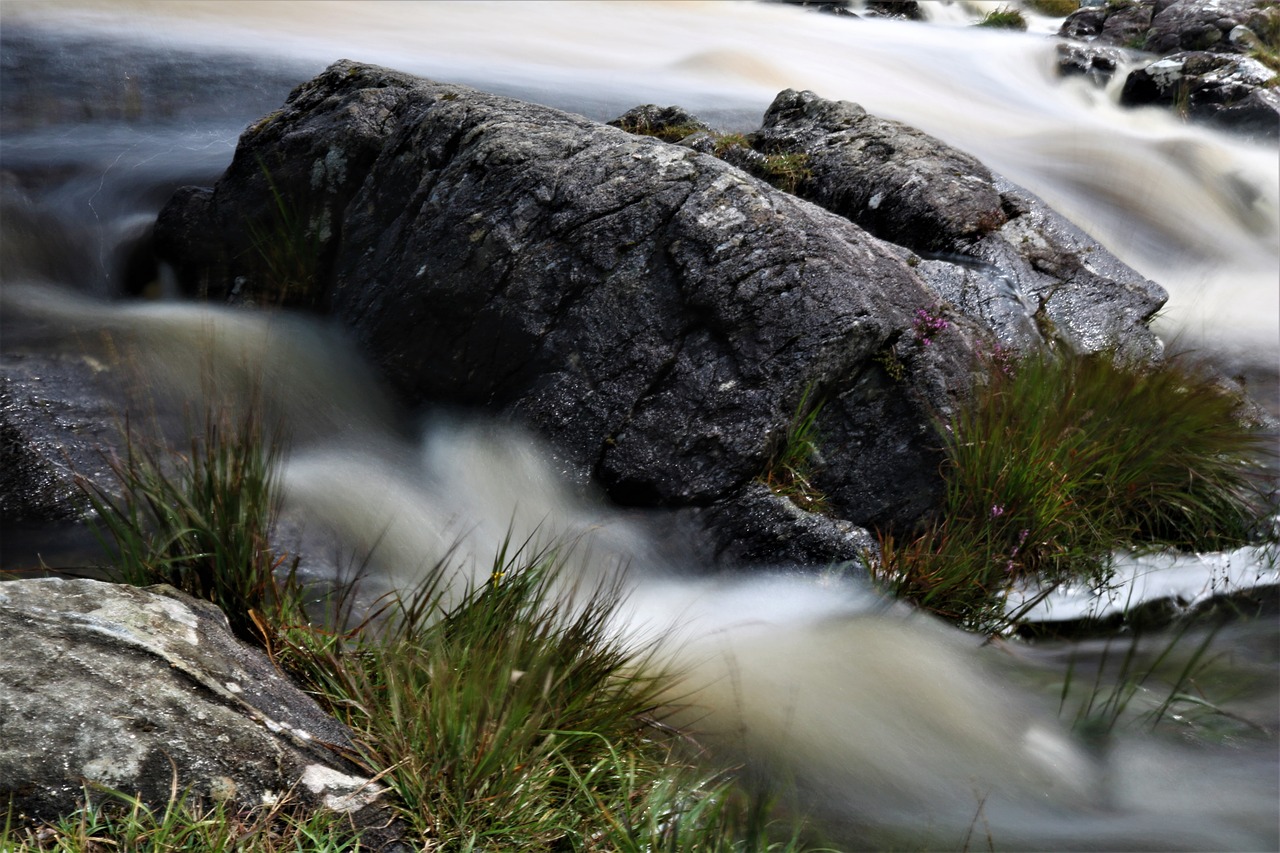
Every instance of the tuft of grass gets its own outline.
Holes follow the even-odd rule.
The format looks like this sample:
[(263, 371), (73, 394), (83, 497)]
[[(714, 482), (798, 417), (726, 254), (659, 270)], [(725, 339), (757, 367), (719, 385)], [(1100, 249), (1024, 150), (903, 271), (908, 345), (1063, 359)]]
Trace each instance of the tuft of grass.
[[(767, 840), (778, 830), (733, 780), (688, 764), (697, 744), (668, 730), (658, 718), (658, 696), (669, 692), (667, 676), (644, 650), (625, 647), (612, 628), (619, 588), (577, 589), (560, 572), (569, 546), (537, 551), (508, 541), (496, 556), (487, 582), (459, 596), (445, 586), (457, 574), (441, 563), (413, 593), (386, 598), (372, 613), (352, 613), (353, 589), (334, 590), (323, 614), (303, 608), (303, 592), (266, 543), (277, 504), (274, 470), (278, 452), (252, 414), (236, 427), (210, 415), (188, 454), (143, 452), (131, 439), (125, 461), (114, 464), (124, 497), (84, 484), (104, 527), (103, 543), (117, 552), (118, 578), (141, 586), (165, 581), (219, 605), (240, 634), (265, 645), (274, 661), (353, 732), (360, 762), (386, 785), (411, 845), (441, 849), (598, 850), (633, 849), (794, 850), (798, 840), (778, 847)], [(133, 799), (123, 822), (111, 811), (85, 809), (43, 833), (51, 845), (73, 837), (128, 849), (157, 840), (148, 849), (277, 849), (246, 833), (265, 819), (178, 799), (160, 813)], [(291, 849), (348, 850), (339, 836), (323, 835), (329, 825), (306, 818), (296, 831), (315, 834), (315, 844), (299, 840)], [(223, 835), (182, 847), (196, 830)], [(98, 849), (68, 841), (60, 849)]]
[(748, 805), (736, 784), (687, 765), (688, 746), (654, 718), (667, 676), (644, 653), (625, 648), (609, 628), (619, 591), (606, 587), (566, 598), (559, 573), (564, 551), (511, 549), (509, 542), (496, 557), (488, 581), (446, 612), (438, 580), (449, 575), (443, 568), (411, 596), (391, 598), (373, 623), (341, 636), (299, 624), (284, 631), (283, 658), (336, 717), (354, 730), (366, 768), (394, 790), (398, 811), (414, 836), (442, 849), (557, 850), (797, 849), (768, 847), (762, 840), (773, 829), (767, 821), (746, 820)]
[(1002, 29), (1027, 30), (1027, 22), (1019, 10), (1009, 7), (1002, 7), (989, 13), (975, 26)]
[(1125, 366), (1110, 357), (1040, 354), (1021, 360), (1014, 369), (992, 371), (990, 383), (942, 429), (947, 454), (945, 511), (941, 519), (916, 539), (903, 543), (886, 536), (879, 572), (899, 595), (970, 627), (989, 630), (1001, 623), (1001, 595), (1015, 580), (1028, 576), (1050, 582), (1081, 580), (1100, 586), (1109, 579), (1109, 556), (1114, 550), (1162, 547), (1215, 551), (1249, 541), (1264, 507), (1259, 458), (1268, 449), (1265, 438), (1236, 419), (1239, 399), (1203, 370), (1177, 357), (1157, 367)]
[(814, 398), (814, 386), (811, 382), (805, 389), (794, 413), (773, 452), (760, 479), (776, 494), (789, 498), (801, 508), (811, 512), (826, 512), (828, 508), (827, 498), (820, 489), (813, 484), (812, 478), (819, 459), (816, 423), (824, 404)]
[(312, 222), (303, 205), (299, 205), (282, 195), (265, 163), (259, 163), (271, 198), (271, 205), (263, 218), (245, 221), (248, 236), (264, 280), (243, 295), (273, 306), (319, 307), (322, 299), (319, 289), (319, 263), (324, 241), (323, 224)]
[[(1077, 704), (1073, 726), (1083, 734), (1099, 739), (1110, 735), (1122, 720), (1131, 718), (1146, 722), (1154, 729), (1174, 707), (1185, 705), (1212, 707), (1207, 700), (1191, 695), (1189, 688), (1194, 685), (1197, 674), (1206, 669), (1212, 662), (1207, 656), (1216, 632), (1208, 631), (1188, 654), (1179, 654), (1181, 641), (1186, 637), (1188, 622), (1156, 654), (1153, 661), (1142, 661), (1140, 637), (1131, 638), (1115, 673), (1107, 671), (1112, 643), (1108, 639), (1101, 653), (1092, 683)], [(1074, 686), (1075, 662), (1073, 657), (1065, 674), (1060, 701), (1060, 714), (1065, 711)], [(1164, 682), (1162, 689), (1154, 690), (1155, 682)], [(1157, 703), (1150, 695), (1163, 696)], [(1165, 670), (1172, 670), (1171, 674), (1163, 675)]]
[(236, 425), (225, 414), (208, 413), (201, 433), (193, 433), (189, 453), (167, 452), (146, 445), (125, 425), (125, 458), (108, 461), (123, 490), (121, 497), (83, 478), (76, 479), (95, 513), (98, 535), (115, 559), (110, 574), (119, 582), (141, 586), (164, 583), (220, 606), (238, 637), (265, 643), (261, 614), (282, 606), (275, 576), (288, 557), (274, 553), (267, 540), (279, 507), (274, 477), (281, 445), (279, 435), (268, 435), (257, 415), (252, 412)]
[(809, 167), (809, 157), (805, 152), (796, 153), (765, 154), (762, 168), (763, 176), (772, 185), (785, 192), (795, 194), (800, 185), (814, 175)]
[(136, 797), (109, 789), (100, 789), (107, 799), (91, 804), (87, 795), (83, 808), (54, 822), (37, 826), (17, 827), (10, 812), (0, 835), (0, 848), (11, 853), (96, 853), (111, 849), (165, 853), (169, 851), (210, 851), (239, 850), (272, 853), (301, 850), (310, 853), (340, 853), (360, 850), (358, 837), (346, 815), (321, 810), (308, 813), (282, 801), (274, 806), (245, 811), (223, 803), (204, 804), (176, 794), (161, 807), (152, 808)]
[(1033, 10), (1041, 14), (1052, 17), (1065, 17), (1076, 11), (1080, 6), (1079, 0), (1024, 0), (1025, 4)]
[(634, 122), (625, 122), (619, 126), (624, 131), (635, 135), (650, 136), (665, 142), (675, 143), (695, 133), (702, 132), (705, 128), (693, 123), (663, 125), (655, 126), (644, 120), (639, 120)]

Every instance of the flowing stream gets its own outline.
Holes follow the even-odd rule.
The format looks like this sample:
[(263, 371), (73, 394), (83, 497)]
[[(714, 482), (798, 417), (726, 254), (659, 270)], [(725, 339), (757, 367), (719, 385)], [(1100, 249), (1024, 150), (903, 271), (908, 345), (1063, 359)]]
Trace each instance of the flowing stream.
[[(386, 417), (342, 342), (305, 323), (160, 301), (142, 304), (100, 301), (141, 287), (165, 294), (164, 270), (134, 269), (132, 247), (176, 185), (212, 182), (229, 161), (240, 130), (281, 103), (291, 88), (342, 56), (533, 100), (607, 121), (638, 103), (680, 104), (727, 131), (753, 128), (774, 94), (789, 86), (858, 102), (874, 113), (908, 122), (957, 146), (1039, 195), (1172, 295), (1161, 329), (1243, 371), (1271, 398), (1280, 357), (1280, 172), (1275, 149), (1186, 125), (1160, 111), (1120, 111), (1104, 91), (1053, 76), (1054, 45), (1043, 36), (969, 30), (962, 4), (935, 9), (933, 24), (841, 19), (763, 3), (464, 3), (28, 2), (8, 0), (0, 7), (0, 200), (0, 311), (42, 322), (43, 338), (4, 344), (71, 350), (102, 329), (130, 339), (155, 387), (189, 392), (216, 351), (218, 398), (233, 401), (246, 387), (240, 371), (266, 372), (291, 392), (276, 399), (282, 418), (309, 429), (285, 468), (288, 522), (335, 538), (348, 553), (368, 553), (372, 575), (392, 589), (411, 585), (436, 558), (452, 552), (464, 577), (483, 577), (505, 535), (586, 538), (572, 564), (583, 589), (629, 565), (630, 596), (616, 629), (635, 643), (657, 642), (694, 691), (697, 719), (682, 719), (731, 757), (768, 776), (789, 779), (837, 838), (887, 837), (907, 846), (959, 848), (980, 811), (998, 849), (1257, 849), (1277, 846), (1276, 619), (1224, 628), (1216, 678), (1242, 685), (1220, 746), (1191, 748), (1177, 742), (1178, 714), (1161, 736), (1125, 735), (1094, 749), (1067, 733), (1066, 672), (1105, 664), (1106, 646), (1053, 643), (999, 654), (926, 619), (904, 615), (855, 582), (827, 577), (706, 578), (658, 543), (644, 520), (616, 518), (603, 504), (564, 491), (527, 438), (493, 426), (434, 421), (408, 437)], [(1275, 579), (1267, 554), (1233, 554), (1242, 575)], [(1161, 701), (1140, 696), (1133, 715)], [(49, 282), (82, 293), (54, 295)]]

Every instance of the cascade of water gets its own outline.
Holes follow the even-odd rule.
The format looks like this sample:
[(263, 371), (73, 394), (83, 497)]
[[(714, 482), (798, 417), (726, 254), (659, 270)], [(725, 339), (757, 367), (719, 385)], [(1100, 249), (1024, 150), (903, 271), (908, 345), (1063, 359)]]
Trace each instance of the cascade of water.
[[(185, 392), (208, 375), (210, 347), (220, 353), (218, 397), (235, 397), (259, 377), (280, 391), (281, 416), (314, 432), (284, 470), (291, 512), (310, 524), (329, 528), (350, 552), (372, 552), (370, 567), (387, 586), (404, 588), (448, 553), (460, 559), (460, 581), (477, 579), (512, 522), (526, 533), (588, 538), (593, 559), (576, 567), (603, 581), (618, 563), (630, 563), (633, 590), (616, 628), (639, 641), (658, 637), (695, 692), (699, 726), (727, 752), (766, 773), (792, 777), (832, 824), (851, 833), (880, 829), (925, 845), (962, 836), (979, 801), (1002, 844), (1020, 847), (1241, 848), (1275, 844), (1275, 756), (1235, 762), (1126, 740), (1101, 760), (1081, 749), (1027, 696), (1004, 683), (968, 641), (926, 621), (890, 613), (868, 590), (832, 581), (770, 577), (729, 583), (691, 579), (659, 558), (641, 530), (565, 494), (521, 438), (450, 428), (410, 442), (379, 415), (365, 376), (348, 372), (329, 335), (291, 321), (265, 322), (193, 307), (110, 308), (18, 288), (4, 282), (5, 310), (42, 318), (61, 333), (109, 330), (135, 342), (138, 362), (156, 384)], [(1124, 113), (1094, 92), (1056, 82), (1050, 72), (1052, 46), (1038, 38), (886, 21), (851, 22), (758, 3), (213, 3), (152, 4), (135, 0), (84, 0), (55, 4), (9, 1), (0, 10), (3, 25), (38, 25), (150, 49), (264, 54), (298, 63), (276, 73), (299, 81), (341, 55), (543, 101), (606, 120), (645, 100), (681, 104), (729, 128), (749, 129), (779, 88), (810, 88), (918, 126), (968, 151), (1040, 195), (1174, 294), (1174, 320), (1216, 342), (1245, 342), (1275, 355), (1278, 177), (1274, 151), (1186, 126), (1158, 113)], [(7, 167), (71, 164), (80, 177), (32, 197), (91, 235), (106, 228), (95, 257), (100, 280), (128, 219), (161, 203), (129, 187), (160, 191), (179, 179), (213, 177), (230, 156), (235, 133), (285, 94), (258, 89), (218, 115), (76, 127), (55, 120), (6, 131), (0, 142)], [(1209, 299), (1225, 307), (1207, 320)], [(920, 826), (925, 806), (936, 824)]]
[(1165, 328), (1194, 340), (1264, 350), (1265, 360), (1274, 361), (1280, 344), (1280, 170), (1274, 149), (1183, 124), (1175, 116), (1154, 110), (1123, 110), (1079, 81), (1062, 84), (1052, 72), (1054, 44), (1042, 34), (1016, 34), (886, 20), (848, 20), (766, 3), (331, 3), (303, 9), (292, 3), (195, 2), (153, 5), (136, 0), (84, 0), (55, 4), (6, 2), (6, 20), (48, 22), (67, 32), (88, 31), (119, 39), (137, 39), (142, 31), (154, 45), (288, 57), (316, 70), (339, 55), (521, 96), (607, 120), (639, 102), (679, 103), (731, 129), (750, 128), (776, 91), (790, 86), (859, 102), (873, 113), (907, 122), (981, 158), (987, 165), (1032, 190), (1126, 261), (1172, 292)]

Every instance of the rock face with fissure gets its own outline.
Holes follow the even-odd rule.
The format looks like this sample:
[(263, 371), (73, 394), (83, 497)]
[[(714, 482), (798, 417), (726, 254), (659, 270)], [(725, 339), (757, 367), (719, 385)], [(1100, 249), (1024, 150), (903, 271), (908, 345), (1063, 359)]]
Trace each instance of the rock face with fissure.
[(340, 755), (352, 749), (349, 732), (279, 674), (262, 654), (234, 639), (220, 610), (167, 587), (136, 588), (86, 580), (46, 579), (0, 582), (0, 759), (0, 809), (10, 803), (18, 820), (54, 820), (75, 810), (87, 792), (101, 800), (104, 787), (159, 805), (168, 801), (176, 784), (178, 793), (252, 809), (289, 796), (293, 802), (351, 813), (359, 826), (388, 823), (379, 800), (386, 791)]
[[(596, 478), (620, 503), (709, 508), (715, 520), (761, 515), (754, 485), (804, 399), (823, 400), (824, 478), (836, 517), (862, 525), (913, 525), (938, 502), (938, 443), (932, 423), (970, 389), (984, 348), (1027, 341), (987, 321), (984, 299), (961, 272), (928, 271), (911, 252), (868, 233), (836, 205), (834, 213), (777, 189), (711, 156), (531, 104), (344, 61), (297, 89), (283, 109), (244, 132), (233, 164), (214, 189), (180, 191), (160, 215), (157, 242), (193, 287), (232, 296), (268, 292), (291, 242), (303, 244), (312, 264), (313, 302), (341, 317), (405, 401), (462, 403), (515, 417), (551, 440), (568, 474)], [(909, 235), (930, 234), (921, 246), (974, 252), (973, 269), (994, 266), (977, 247), (1011, 223), (1011, 195), (974, 160), (915, 142), (920, 157), (901, 162), (877, 154), (884, 206), (876, 221), (902, 224), (879, 235), (914, 245)], [(1121, 302), (1087, 310), (1079, 287), (1065, 282), (1054, 306), (1072, 304), (1094, 339), (1055, 319), (1063, 340), (1089, 348), (1126, 347), (1149, 354), (1155, 341), (1143, 323), (1163, 300), (1159, 288), (1128, 273)], [(883, 153), (889, 130), (854, 107), (787, 92), (771, 110), (778, 133), (791, 104), (876, 125), (873, 149)], [(817, 161), (812, 145), (858, 147), (857, 135), (793, 119), (786, 130)], [(950, 315), (947, 332), (925, 341), (918, 328), (921, 311)], [(927, 179), (923, 190), (891, 190), (917, 173), (949, 188), (939, 201)], [(900, 196), (934, 206), (926, 215), (908, 212)], [(831, 527), (833, 549), (847, 551), (847, 530)], [(1051, 286), (1028, 276), (1029, 298)], [(835, 150), (832, 171), (851, 159)], [(735, 534), (720, 524), (722, 545)]]

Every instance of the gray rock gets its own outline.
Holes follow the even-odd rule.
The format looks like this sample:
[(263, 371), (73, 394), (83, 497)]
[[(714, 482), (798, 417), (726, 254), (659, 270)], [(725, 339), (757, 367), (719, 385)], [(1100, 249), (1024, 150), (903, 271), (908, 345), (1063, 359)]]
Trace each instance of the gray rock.
[[(550, 109), (343, 61), (294, 92), (284, 109), (245, 131), (232, 166), (211, 192), (179, 192), (161, 215), (156, 237), (172, 261), (199, 274), (210, 293), (265, 291), (270, 272), (245, 223), (268, 221), (284, 202), (307, 223), (317, 262), (315, 300), (345, 321), (405, 402), (466, 404), (513, 417), (550, 439), (570, 474), (599, 481), (620, 504), (705, 508), (748, 495), (806, 390), (832, 403), (823, 413), (823, 481), (835, 519), (858, 525), (913, 525), (936, 506), (940, 490), (934, 422), (967, 394), (980, 367), (979, 348), (1040, 343), (1046, 335), (1090, 350), (1116, 348), (1148, 355), (1159, 348), (1144, 322), (1164, 299), (1159, 288), (1115, 264), (1119, 279), (1096, 274), (1051, 232), (1061, 224), (973, 160), (912, 129), (869, 116), (858, 106), (787, 91), (774, 104), (750, 149), (761, 156), (804, 153), (814, 174), (796, 189), (878, 230), (874, 237), (860, 226), (694, 150), (704, 132), (673, 146)], [(877, 237), (948, 252), (966, 250), (965, 263), (998, 272), (960, 279)], [(918, 326), (921, 312), (950, 325), (926, 343)], [(827, 530), (829, 558), (847, 550), (839, 523)], [(720, 549), (740, 530), (716, 531)], [(765, 561), (780, 562), (790, 544)]]
[[(260, 274), (243, 252), (242, 223), (273, 204), (258, 162), (276, 163), (271, 181), (285, 196), (318, 198), (327, 298), (406, 400), (462, 402), (513, 415), (550, 438), (578, 476), (594, 475), (623, 504), (710, 505), (757, 477), (807, 386), (838, 394), (891, 338), (910, 334), (915, 310), (933, 302), (919, 278), (882, 243), (847, 221), (770, 187), (713, 158), (542, 107), (350, 63), (340, 63), (293, 94), (285, 111), (245, 133), (234, 163), (213, 192), (202, 232), (230, 235), (219, 256), (224, 284)], [(949, 388), (927, 370), (897, 390), (920, 423), (968, 387), (971, 342), (957, 333), (928, 354), (962, 381)], [(166, 227), (185, 216), (180, 195), (160, 217), (174, 255), (191, 260)]]
[[(1153, 104), (1171, 106), (1187, 117), (1217, 123), (1221, 126), (1273, 137), (1280, 135), (1280, 113), (1274, 105), (1274, 91), (1267, 87), (1277, 76), (1276, 72), (1259, 61), (1250, 57), (1204, 51), (1184, 51), (1173, 53), (1130, 73), (1125, 82), (1120, 98), (1122, 104), (1130, 106)], [(1224, 118), (1218, 115), (1225, 111), (1231, 111)]]
[(1251, 92), (1236, 102), (1225, 106), (1212, 114), (1208, 120), (1210, 124), (1259, 138), (1280, 139), (1280, 91), (1275, 88), (1261, 88)]
[(9, 352), (0, 358), (0, 516), (8, 525), (78, 519), (87, 506), (74, 480), (77, 473), (106, 481), (103, 452), (116, 445), (119, 409), (96, 390), (93, 362), (72, 358), (40, 357)]
[(277, 672), (265, 656), (234, 639), (220, 610), (167, 587), (136, 588), (86, 580), (43, 579), (0, 583), (0, 768), (0, 804), (10, 803), (18, 820), (52, 820), (72, 812), (99, 785), (137, 796), (156, 807), (169, 801), (173, 785), (191, 795), (253, 809), (290, 794), (302, 804), (350, 813), (360, 826), (385, 821), (384, 789), (340, 755), (353, 748), (349, 732)]
[(811, 177), (800, 183), (796, 193), (856, 223), (882, 239), (920, 251), (962, 251), (1007, 220), (999, 194), (993, 189), (991, 173), (977, 160), (901, 123), (877, 118), (851, 102), (827, 100), (807, 91), (786, 90), (777, 96), (766, 112), (761, 129), (749, 135), (753, 148), (764, 154), (804, 154)]
[(1268, 94), (1278, 73), (1253, 56), (1254, 52), (1280, 49), (1280, 8), (1263, 0), (1140, 0), (1136, 2), (1079, 9), (1063, 22), (1059, 35), (1096, 44), (1085, 46), (1070, 44), (1059, 46), (1060, 73), (1093, 73), (1092, 58), (1105, 45), (1138, 49), (1162, 56), (1129, 73), (1121, 95), (1121, 103), (1129, 106), (1160, 105), (1172, 108), (1185, 117), (1261, 139), (1280, 138), (1280, 115)]
[(795, 566), (858, 566), (860, 573), (868, 555), (878, 553), (878, 543), (867, 531), (848, 522), (803, 509), (790, 499), (776, 494), (763, 482), (751, 482), (737, 493), (708, 507), (685, 511), (702, 529), (736, 531), (736, 535), (723, 537), (716, 541), (708, 560), (726, 566), (755, 566), (764, 564), (787, 568)]
[(1057, 66), (1059, 75), (1064, 77), (1083, 76), (1099, 87), (1104, 87), (1109, 83), (1118, 67), (1124, 61), (1126, 53), (1123, 49), (1104, 45), (1064, 42), (1057, 45)]
[(1264, 6), (1256, 0), (1215, 0), (1208, 2), (1201, 0), (1178, 0), (1160, 9), (1151, 20), (1150, 30), (1146, 35), (1146, 49), (1156, 53), (1165, 54), (1177, 51), (1230, 50), (1235, 46), (1229, 37), (1230, 32), (1236, 27), (1267, 16)]
[[(1116, 349), (1136, 358), (1156, 358), (1161, 348), (1145, 324), (1166, 298), (1163, 290), (1116, 260), (1109, 252), (1028, 192), (987, 170), (976, 160), (915, 129), (869, 116), (857, 104), (825, 100), (810, 92), (781, 92), (766, 114), (763, 129), (749, 136), (757, 158), (770, 151), (804, 156), (811, 174), (796, 189), (796, 193), (863, 226), (880, 238), (924, 255), (924, 260), (909, 251), (898, 253), (925, 281), (936, 305), (964, 315), (974, 324), (975, 334), (1010, 350), (1021, 351), (1062, 341), (1081, 353)], [(893, 345), (899, 357), (915, 352)]]

